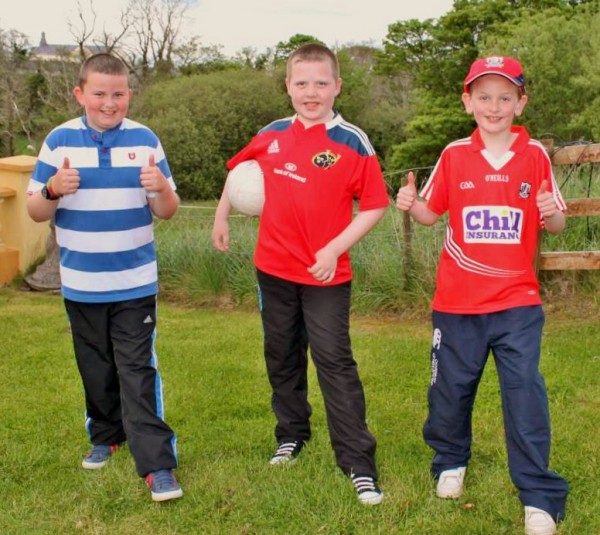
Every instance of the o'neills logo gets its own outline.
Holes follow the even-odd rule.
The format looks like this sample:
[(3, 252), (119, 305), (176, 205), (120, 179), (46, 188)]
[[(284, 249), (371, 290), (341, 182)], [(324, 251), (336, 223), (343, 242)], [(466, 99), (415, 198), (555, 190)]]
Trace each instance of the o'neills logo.
[(316, 166), (323, 169), (327, 169), (335, 165), (342, 155), (335, 155), (332, 151), (328, 150), (317, 154), (312, 158), (312, 163)]
[(490, 243), (513, 244), (520, 243), (523, 223), (523, 214), (522, 210), (506, 206), (472, 206), (463, 208), (463, 217), (464, 239), (465, 243)]

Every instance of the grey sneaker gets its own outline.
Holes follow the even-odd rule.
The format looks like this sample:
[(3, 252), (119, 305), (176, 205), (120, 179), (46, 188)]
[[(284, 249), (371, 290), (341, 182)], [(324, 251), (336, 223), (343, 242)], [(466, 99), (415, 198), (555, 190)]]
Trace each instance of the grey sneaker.
[(305, 445), (304, 441), (299, 440), (295, 441), (284, 441), (280, 442), (277, 449), (272, 456), (269, 462), (270, 465), (286, 464), (290, 464), (294, 463)]
[(151, 490), (151, 494), (153, 501), (160, 502), (179, 498), (183, 496), (183, 491), (174, 476), (172, 470), (163, 469), (149, 473), (145, 478), (148, 485)]
[(112, 444), (110, 445), (94, 445), (89, 453), (82, 462), (82, 467), (85, 469), (99, 469), (104, 467), (110, 457), (118, 448), (120, 444)]

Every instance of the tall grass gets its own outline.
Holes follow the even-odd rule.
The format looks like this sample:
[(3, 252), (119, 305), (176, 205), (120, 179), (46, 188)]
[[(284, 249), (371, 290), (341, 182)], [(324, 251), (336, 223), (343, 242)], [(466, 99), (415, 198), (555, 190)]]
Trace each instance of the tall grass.
[[(225, 254), (214, 251), (211, 246), (210, 237), (215, 208), (205, 204), (201, 206), (182, 206), (173, 220), (157, 222), (157, 236), (160, 276), (164, 296), (197, 304), (252, 305), (256, 304), (256, 282), (252, 259), (256, 238), (257, 220), (241, 216), (231, 216), (230, 221), (232, 243), (230, 252)], [(401, 313), (405, 315), (419, 314), (428, 307), (435, 285), (435, 273), (445, 231), (443, 220), (434, 227), (423, 227), (408, 221), (391, 205), (382, 222), (351, 251), (354, 274), (353, 293), (353, 311), (364, 313)], [(544, 235), (543, 250), (600, 250), (600, 218), (571, 218), (565, 231), (558, 236)], [(578, 293), (595, 300), (600, 283), (600, 272), (544, 272), (540, 274), (543, 290), (562, 297)], [(600, 197), (600, 174), (593, 164), (557, 168), (557, 179), (565, 198), (588, 197)]]

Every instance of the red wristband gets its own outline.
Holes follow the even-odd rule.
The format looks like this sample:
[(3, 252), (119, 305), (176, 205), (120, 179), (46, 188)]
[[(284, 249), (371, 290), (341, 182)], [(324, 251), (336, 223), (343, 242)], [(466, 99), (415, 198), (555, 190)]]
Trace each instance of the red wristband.
[(58, 198), (61, 196), (57, 194), (56, 193), (53, 189), (50, 184), (52, 179), (50, 179), (46, 185), (48, 191), (51, 197)]

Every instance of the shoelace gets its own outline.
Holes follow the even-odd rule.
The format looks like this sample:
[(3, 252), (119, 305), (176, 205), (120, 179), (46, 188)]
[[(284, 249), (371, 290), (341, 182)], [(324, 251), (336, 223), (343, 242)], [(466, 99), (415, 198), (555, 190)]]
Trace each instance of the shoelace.
[(285, 442), (280, 444), (274, 455), (276, 457), (278, 456), (282, 456), (291, 455), (293, 452), (298, 443), (297, 441), (292, 441), (290, 442)]
[(105, 457), (109, 456), (111, 453), (111, 447), (106, 445), (95, 445), (90, 453), (88, 457), (90, 458)]
[(159, 488), (171, 488), (175, 486), (175, 482), (173, 476), (169, 471), (165, 470), (161, 470), (151, 474), (152, 478), (151, 480), (154, 487)]
[(367, 476), (359, 476), (355, 475), (351, 478), (356, 490), (358, 494), (365, 492), (371, 491), (372, 492), (377, 492), (373, 477)]

